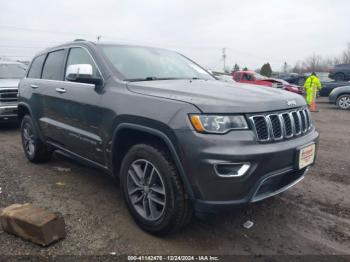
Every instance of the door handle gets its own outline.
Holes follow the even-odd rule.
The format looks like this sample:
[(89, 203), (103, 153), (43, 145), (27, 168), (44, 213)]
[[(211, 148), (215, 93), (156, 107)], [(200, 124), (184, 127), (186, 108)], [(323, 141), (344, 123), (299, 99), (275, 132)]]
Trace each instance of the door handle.
[(56, 92), (61, 93), (61, 94), (66, 92), (67, 91), (63, 88), (56, 88), (56, 90), (55, 88)]
[(31, 84), (31, 86), (30, 84), (31, 88), (35, 89), (39, 87), (39, 86), (35, 84)]

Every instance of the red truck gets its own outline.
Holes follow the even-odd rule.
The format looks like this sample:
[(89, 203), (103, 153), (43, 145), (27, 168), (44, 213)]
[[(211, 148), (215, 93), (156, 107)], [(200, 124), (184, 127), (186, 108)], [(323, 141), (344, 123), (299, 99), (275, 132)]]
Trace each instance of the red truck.
[(252, 84), (266, 86), (277, 88), (281, 88), (287, 91), (288, 91), (302, 95), (304, 92), (303, 88), (300, 86), (294, 85), (287, 82), (281, 79), (269, 78), (261, 75), (253, 71), (237, 71), (233, 73), (233, 78), (236, 82)]

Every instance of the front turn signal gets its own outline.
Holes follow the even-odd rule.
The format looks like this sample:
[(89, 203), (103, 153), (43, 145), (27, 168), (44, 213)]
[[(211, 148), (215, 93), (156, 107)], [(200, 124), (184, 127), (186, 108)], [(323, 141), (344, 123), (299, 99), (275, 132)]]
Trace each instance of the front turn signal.
[(198, 115), (191, 115), (190, 118), (191, 122), (193, 126), (196, 130), (198, 132), (203, 132), (205, 131), (203, 126)]

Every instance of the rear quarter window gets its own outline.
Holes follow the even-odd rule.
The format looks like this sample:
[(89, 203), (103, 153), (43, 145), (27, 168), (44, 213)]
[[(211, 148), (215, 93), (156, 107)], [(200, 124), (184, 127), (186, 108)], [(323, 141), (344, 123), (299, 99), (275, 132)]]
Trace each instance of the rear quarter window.
[(30, 78), (41, 78), (41, 73), (43, 64), (45, 59), (45, 55), (40, 55), (33, 59), (33, 61), (29, 70), (28, 73), (27, 77)]

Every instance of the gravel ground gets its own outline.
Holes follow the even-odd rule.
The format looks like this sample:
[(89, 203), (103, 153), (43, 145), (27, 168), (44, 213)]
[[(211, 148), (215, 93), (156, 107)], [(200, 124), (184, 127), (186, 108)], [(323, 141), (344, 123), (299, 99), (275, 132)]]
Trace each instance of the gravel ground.
[[(280, 195), (240, 209), (234, 212), (219, 215), (207, 221), (193, 220), (189, 226), (177, 234), (164, 238), (158, 238), (145, 233), (137, 227), (128, 213), (121, 197), (119, 184), (99, 171), (76, 163), (57, 154), (50, 163), (39, 165), (30, 164), (25, 158), (22, 151), (19, 132), (16, 126), (1, 125), (0, 130), (0, 208), (11, 204), (28, 202), (63, 214), (67, 225), (67, 238), (47, 248), (43, 248), (0, 231), (0, 255), (26, 255), (30, 254), (41, 255), (105, 255), (114, 252), (118, 254), (241, 254), (260, 254), (264, 255), (283, 254), (350, 254), (350, 155), (350, 112), (339, 111), (334, 106), (327, 104), (325, 99), (320, 99), (318, 106), (320, 111), (312, 114), (321, 134), (317, 164), (313, 166), (304, 180), (288, 191)], [(254, 226), (248, 230), (241, 226), (247, 220), (254, 221)]]

